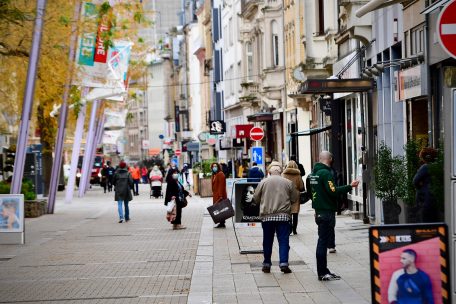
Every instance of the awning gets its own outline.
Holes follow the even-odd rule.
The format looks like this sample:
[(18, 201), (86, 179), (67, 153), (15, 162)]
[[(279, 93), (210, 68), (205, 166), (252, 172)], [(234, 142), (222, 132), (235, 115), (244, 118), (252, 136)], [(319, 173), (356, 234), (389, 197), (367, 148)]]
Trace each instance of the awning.
[(366, 92), (374, 88), (374, 79), (352, 78), (354, 79), (308, 79), (302, 84), (300, 89), (300, 93), (303, 94), (338, 93), (362, 92)]
[(407, 0), (392, 0), (388, 1), (382, 0), (371, 0), (366, 4), (356, 11), (356, 16), (360, 18), (366, 14), (375, 10), (389, 6), (395, 4), (404, 2)]
[(331, 124), (330, 126), (323, 127), (310, 129), (303, 131), (295, 132), (288, 134), (291, 136), (308, 136), (320, 133), (326, 131), (330, 130), (332, 128)]
[(258, 122), (273, 121), (273, 113), (267, 112), (260, 112), (255, 114), (247, 116), (247, 120), (250, 122)]

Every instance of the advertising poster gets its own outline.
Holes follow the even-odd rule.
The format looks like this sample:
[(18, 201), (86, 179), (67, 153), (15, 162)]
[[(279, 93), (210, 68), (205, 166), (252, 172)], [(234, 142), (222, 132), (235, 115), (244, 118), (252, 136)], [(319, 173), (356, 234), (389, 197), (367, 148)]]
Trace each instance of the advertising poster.
[(12, 194), (6, 194), (4, 195), (0, 195), (0, 232), (23, 232), (24, 228), (24, 200), (22, 194), (18, 195)]
[(257, 223), (261, 222), (261, 218), (259, 216), (259, 202), (254, 202), (253, 195), (258, 184), (257, 182), (243, 182), (241, 183), (235, 183), (234, 186), (235, 213), (235, 221), (236, 225), (237, 223), (245, 224), (240, 226), (256, 226), (251, 223)]
[(393, 303), (399, 304), (404, 303), (418, 303), (451, 304), (449, 266), (447, 226), (443, 224), (396, 225), (378, 226), (370, 227), (370, 250), (372, 303), (386, 304)]

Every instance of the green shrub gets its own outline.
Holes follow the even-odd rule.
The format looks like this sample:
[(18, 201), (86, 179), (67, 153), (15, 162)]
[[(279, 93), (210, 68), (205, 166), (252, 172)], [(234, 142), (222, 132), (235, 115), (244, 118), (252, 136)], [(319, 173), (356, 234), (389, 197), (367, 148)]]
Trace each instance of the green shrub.
[[(34, 185), (31, 180), (25, 179), (24, 179), (22, 184), (21, 193), (24, 194), (24, 200), (34, 200), (36, 199), (36, 195), (34, 187)], [(9, 194), (10, 192), (10, 184), (6, 182), (2, 181), (1, 183), (0, 181), (0, 194)]]

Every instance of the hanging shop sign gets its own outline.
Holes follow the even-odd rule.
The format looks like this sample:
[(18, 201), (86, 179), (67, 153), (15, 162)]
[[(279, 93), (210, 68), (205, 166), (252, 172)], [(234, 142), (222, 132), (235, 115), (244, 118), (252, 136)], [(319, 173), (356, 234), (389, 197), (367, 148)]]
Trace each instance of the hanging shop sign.
[(426, 77), (425, 70), (426, 70), (424, 65), (418, 65), (404, 70), (400, 70), (395, 76), (397, 75), (397, 89), (395, 92), (396, 101), (409, 99), (425, 95), (427, 94)]
[(213, 120), (215, 121), (210, 121), (210, 134), (216, 135), (217, 134), (224, 134), (226, 131), (226, 125), (224, 121), (220, 120)]
[(253, 124), (246, 124), (244, 125), (235, 125), (236, 133), (235, 138), (249, 138), (250, 136), (250, 130), (254, 127)]

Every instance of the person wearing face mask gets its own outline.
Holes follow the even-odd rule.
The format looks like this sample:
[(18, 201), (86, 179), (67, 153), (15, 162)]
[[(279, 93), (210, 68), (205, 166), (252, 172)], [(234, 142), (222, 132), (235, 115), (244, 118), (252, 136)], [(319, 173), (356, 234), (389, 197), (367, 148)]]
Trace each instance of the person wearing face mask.
[(176, 168), (170, 168), (170, 169), (166, 178), (167, 184), (166, 192), (165, 197), (165, 205), (168, 205), (169, 202), (174, 199), (176, 203), (176, 216), (175, 220), (170, 223), (173, 224), (173, 230), (187, 229), (181, 224), (182, 210), (184, 203), (185, 197), (190, 196), (189, 192), (185, 190), (183, 186), (178, 180), (179, 176), (178, 172)]
[[(221, 165), (217, 163), (213, 163), (211, 164), (212, 176), (212, 184), (213, 200), (213, 204), (215, 204), (227, 198), (226, 185), (226, 179), (221, 167)], [(225, 221), (221, 221), (216, 227), (217, 228), (225, 228)]]

